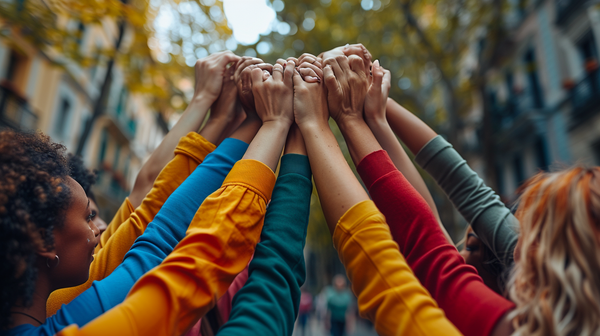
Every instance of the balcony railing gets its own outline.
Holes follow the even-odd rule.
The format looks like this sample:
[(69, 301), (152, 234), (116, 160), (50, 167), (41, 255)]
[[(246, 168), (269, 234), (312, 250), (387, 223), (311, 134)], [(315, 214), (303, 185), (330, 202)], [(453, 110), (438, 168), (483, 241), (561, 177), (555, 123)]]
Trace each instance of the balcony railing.
[(579, 10), (586, 8), (589, 3), (590, 5), (592, 1), (588, 0), (556, 0), (556, 23), (561, 25), (567, 22), (571, 16)]
[(9, 127), (20, 130), (34, 130), (36, 127), (38, 117), (29, 107), (26, 101), (11, 90), (5, 87), (0, 87), (0, 125)]
[(592, 113), (600, 111), (600, 70), (595, 70), (588, 73), (585, 78), (584, 78), (571, 89), (569, 98), (572, 108), (572, 117), (575, 124), (585, 121)]

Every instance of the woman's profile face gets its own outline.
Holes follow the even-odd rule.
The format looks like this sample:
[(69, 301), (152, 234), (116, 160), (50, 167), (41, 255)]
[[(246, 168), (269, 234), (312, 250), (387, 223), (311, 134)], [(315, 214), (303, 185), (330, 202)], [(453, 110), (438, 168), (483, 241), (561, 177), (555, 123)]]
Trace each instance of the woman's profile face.
[(58, 288), (69, 287), (75, 286), (84, 283), (89, 277), (89, 271), (90, 265), (93, 260), (93, 253), (99, 237), (99, 230), (92, 220), (92, 210), (90, 206), (90, 202), (81, 186), (72, 178), (68, 176), (66, 183), (71, 192), (70, 204), (65, 213), (63, 226), (54, 229), (55, 247), (55, 253), (60, 258), (57, 266), (55, 260), (47, 262), (51, 268), (50, 272), (54, 286)]
[(500, 289), (498, 285), (498, 281), (495, 276), (485, 269), (484, 265), (487, 261), (483, 250), (487, 248), (480, 239), (476, 236), (471, 227), (469, 227), (466, 233), (465, 242), (463, 248), (460, 252), (461, 255), (464, 259), (466, 264), (472, 265), (476, 268), (478, 273), (486, 285), (497, 293), (500, 293)]
[(95, 200), (90, 199), (90, 205), (91, 211), (92, 221), (96, 226), (99, 229), (100, 235), (107, 229), (108, 224), (100, 217), (100, 213), (99, 208), (95, 202), (93, 201)]

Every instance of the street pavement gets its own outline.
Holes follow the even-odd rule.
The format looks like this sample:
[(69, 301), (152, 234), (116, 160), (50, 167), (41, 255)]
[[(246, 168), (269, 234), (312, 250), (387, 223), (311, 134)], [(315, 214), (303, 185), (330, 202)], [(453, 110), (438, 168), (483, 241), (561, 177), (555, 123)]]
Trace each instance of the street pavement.
[[(312, 316), (309, 320), (307, 324), (308, 329), (306, 333), (303, 334), (297, 322), (292, 336), (330, 336), (330, 332), (326, 330), (323, 322)], [(377, 335), (373, 328), (369, 325), (363, 320), (359, 320), (354, 323), (354, 327), (347, 327), (347, 331), (346, 336), (375, 336)]]

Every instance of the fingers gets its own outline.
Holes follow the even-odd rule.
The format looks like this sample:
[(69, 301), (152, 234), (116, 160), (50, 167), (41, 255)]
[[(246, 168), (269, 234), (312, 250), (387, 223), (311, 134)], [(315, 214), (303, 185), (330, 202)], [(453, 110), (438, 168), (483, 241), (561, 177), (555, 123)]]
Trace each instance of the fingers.
[(381, 92), (384, 73), (383, 68), (379, 65), (379, 61), (377, 59), (373, 64), (373, 70), (372, 68), (373, 78), (373, 82), (371, 88), (374, 92)]
[(293, 57), (288, 57), (286, 61), (287, 62), (291, 61), (294, 62), (295, 65), (298, 65), (299, 64), (299, 60), (297, 58)]
[(363, 76), (363, 74), (366, 78), (365, 68), (364, 64), (363, 59), (358, 56), (354, 55), (349, 55), (348, 60), (349, 66), (351, 70)]
[(263, 72), (263, 76), (262, 78), (263, 82), (269, 80), (267, 79), (271, 78), (271, 74), (270, 72), (266, 70), (262, 70)]
[(355, 55), (356, 55), (362, 58), (366, 68), (367, 67), (369, 66), (372, 60), (372, 55), (365, 46), (359, 43), (360, 44), (346, 45), (343, 49), (343, 51), (346, 56)]
[(283, 65), (279, 63), (279, 59), (277, 63), (273, 67), (273, 79), (277, 81), (282, 81), (283, 79), (283, 75), (284, 69)]
[(240, 57), (234, 54), (230, 51), (225, 51), (225, 52), (214, 54), (218, 56), (218, 60), (217, 67), (224, 67), (228, 64), (234, 62), (240, 61)]
[(391, 73), (389, 70), (381, 68), (384, 70), (383, 82), (382, 89), (389, 91), (389, 90), (391, 86)]
[(294, 71), (293, 76), (293, 83), (294, 87), (298, 87), (304, 85), (304, 81), (302, 77), (298, 71)]
[(237, 63), (235, 69), (234, 77), (238, 80), (240, 79), (240, 76), (244, 69), (246, 69), (248, 66), (263, 63), (262, 59), (257, 58), (247, 57), (242, 57)]
[(282, 68), (285, 67), (285, 66), (287, 62), (286, 60), (279, 58), (278, 60), (277, 58), (276, 64), (278, 64), (282, 66)]
[(263, 70), (257, 67), (256, 67), (251, 70), (251, 74), (252, 84), (253, 87), (257, 85), (262, 84), (263, 80)]
[[(324, 77), (324, 82), (328, 90), (328, 91), (333, 92), (337, 90), (338, 83), (334, 72), (331, 66), (330, 65), (326, 65), (323, 69)], [(325, 62), (327, 63), (327, 59)]]
[(301, 68), (307, 68), (313, 70), (318, 77), (322, 78), (323, 76), (323, 72), (322, 68), (315, 65), (316, 64), (303, 63), (298, 67)]
[(252, 88), (252, 78), (251, 74), (252, 70), (251, 68), (245, 68), (242, 72), (240, 78), (241, 76), (242, 92), (244, 93), (251, 92)]
[(295, 63), (292, 61), (288, 61), (284, 71), (284, 76), (283, 80), (285, 85), (289, 87), (293, 86), (293, 76), (295, 68)]
[[(336, 58), (341, 56), (336, 56), (338, 57), (332, 58), (328, 58), (324, 60), (325, 66), (329, 66), (330, 68), (333, 72), (336, 77), (341, 77), (343, 76), (343, 72), (341, 67)], [(325, 67), (324, 69), (324, 77), (325, 75)], [(342, 56), (344, 59), (347, 57), (343, 56)]]
[(315, 71), (309, 68), (299, 68), (298, 70), (302, 77), (305, 81), (311, 83), (320, 82), (320, 78), (315, 72)]

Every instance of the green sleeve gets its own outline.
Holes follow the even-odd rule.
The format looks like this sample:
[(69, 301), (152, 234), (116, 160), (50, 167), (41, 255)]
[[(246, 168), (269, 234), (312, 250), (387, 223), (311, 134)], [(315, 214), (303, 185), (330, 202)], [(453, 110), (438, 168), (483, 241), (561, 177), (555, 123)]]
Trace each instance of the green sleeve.
[(303, 249), (305, 244), (312, 189), (310, 165), (307, 156), (295, 154), (287, 154), (282, 157), (280, 171), (266, 215), (260, 243), (257, 245), (253, 259), (249, 265), (249, 277), (243, 288), (235, 295), (229, 320), (219, 331), (218, 336), (231, 335), (291, 335), (298, 312), (300, 299), (300, 286), (304, 283), (306, 275)]
[(431, 175), (453, 203), (455, 207), (472, 227), (477, 236), (487, 245), (502, 264), (505, 269), (513, 264), (513, 253), (518, 237), (518, 222), (509, 209), (501, 202), (499, 197), (490, 187), (486, 186), (482, 179), (469, 167), (467, 163), (450, 144), (442, 136), (437, 136), (424, 146), (416, 156), (416, 162)]

